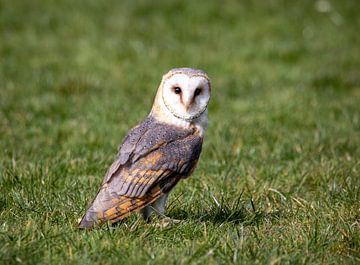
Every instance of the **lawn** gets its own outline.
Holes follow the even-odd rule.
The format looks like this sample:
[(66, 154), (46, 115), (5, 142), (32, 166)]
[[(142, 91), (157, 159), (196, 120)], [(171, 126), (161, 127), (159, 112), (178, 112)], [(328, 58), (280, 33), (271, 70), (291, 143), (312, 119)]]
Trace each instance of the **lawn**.
[[(0, 0), (0, 264), (293, 264), (360, 264), (360, 3), (354, 0), (332, 1), (164, 1), (75, 1), (71, 0), (43, 1)], [(161, 76), (172, 67), (187, 66), (204, 69), (212, 80), (212, 97), (209, 107), (209, 125), (199, 165), (192, 177), (180, 183), (170, 197), (166, 213), (169, 217), (182, 220), (179, 224), (163, 228), (156, 226), (158, 219), (147, 225), (136, 213), (117, 226), (105, 225), (90, 231), (77, 230), (77, 221), (96, 192), (107, 169), (116, 155), (118, 147), (129, 129), (146, 117), (151, 107)]]

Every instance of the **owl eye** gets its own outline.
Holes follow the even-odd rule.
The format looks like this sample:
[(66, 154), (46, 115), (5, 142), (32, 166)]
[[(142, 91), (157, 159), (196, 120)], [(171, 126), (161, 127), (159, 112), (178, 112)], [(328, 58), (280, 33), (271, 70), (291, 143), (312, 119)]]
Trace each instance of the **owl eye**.
[(175, 94), (181, 94), (182, 91), (180, 87), (174, 87), (174, 90)]
[(201, 88), (196, 88), (195, 93), (194, 91), (194, 96), (198, 96), (201, 92)]

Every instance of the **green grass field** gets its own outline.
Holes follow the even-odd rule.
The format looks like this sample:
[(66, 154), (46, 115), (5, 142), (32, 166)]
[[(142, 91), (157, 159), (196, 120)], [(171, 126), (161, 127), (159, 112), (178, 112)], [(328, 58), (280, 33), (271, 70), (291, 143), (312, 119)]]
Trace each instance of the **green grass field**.
[[(360, 5), (358, 1), (218, 1), (80, 1), (0, 0), (0, 264), (306, 264), (360, 264)], [(117, 226), (106, 225), (91, 231), (78, 231), (77, 221), (96, 192), (128, 129), (138, 123), (148, 114), (162, 75), (172, 67), (189, 66), (206, 70), (212, 79), (213, 91), (209, 112), (210, 122), (199, 166), (192, 177), (180, 183), (170, 197), (167, 214), (170, 218), (181, 219), (181, 223), (165, 228), (147, 224), (136, 214)]]

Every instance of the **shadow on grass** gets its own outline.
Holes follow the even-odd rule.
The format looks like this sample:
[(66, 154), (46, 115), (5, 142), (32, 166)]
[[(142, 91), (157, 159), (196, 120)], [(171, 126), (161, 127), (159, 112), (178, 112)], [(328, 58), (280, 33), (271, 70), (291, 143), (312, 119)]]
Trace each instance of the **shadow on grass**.
[(238, 200), (231, 205), (224, 203), (212, 205), (203, 208), (198, 211), (174, 210), (170, 210), (168, 216), (175, 219), (184, 220), (191, 220), (199, 222), (211, 222), (215, 224), (222, 224), (227, 223), (242, 224), (246, 226), (255, 226), (259, 225), (264, 222), (275, 222), (280, 219), (286, 217), (282, 211), (278, 210), (270, 212), (271, 213), (261, 210), (256, 210), (254, 204), (252, 200), (250, 200), (250, 208), (246, 207), (246, 203), (242, 201)]

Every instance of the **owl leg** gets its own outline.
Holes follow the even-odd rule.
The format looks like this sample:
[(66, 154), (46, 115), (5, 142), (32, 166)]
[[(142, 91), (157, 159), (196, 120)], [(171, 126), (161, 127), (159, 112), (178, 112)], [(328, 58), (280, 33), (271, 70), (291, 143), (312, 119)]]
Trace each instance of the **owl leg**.
[(161, 216), (165, 216), (165, 209), (166, 203), (169, 193), (162, 195), (161, 197), (152, 204), (152, 206), (157, 213)]
[(165, 209), (166, 203), (169, 193), (165, 194), (156, 201), (153, 204), (153, 208), (155, 212), (159, 215), (161, 219), (158, 224), (155, 225), (158, 227), (164, 228), (169, 226), (170, 225), (176, 224), (180, 222), (180, 220), (172, 219), (171, 218), (166, 216), (165, 213)]
[(150, 217), (151, 215), (154, 211), (160, 215), (160, 216), (164, 216), (165, 210), (166, 201), (168, 196), (168, 194), (165, 194), (163, 195), (153, 203), (152, 204), (147, 206), (140, 210), (140, 212), (143, 217), (146, 221), (150, 221)]
[(150, 217), (153, 211), (154, 211), (152, 205), (149, 205), (140, 210), (140, 212), (142, 216), (144, 219), (145, 220), (148, 222), (150, 221)]

